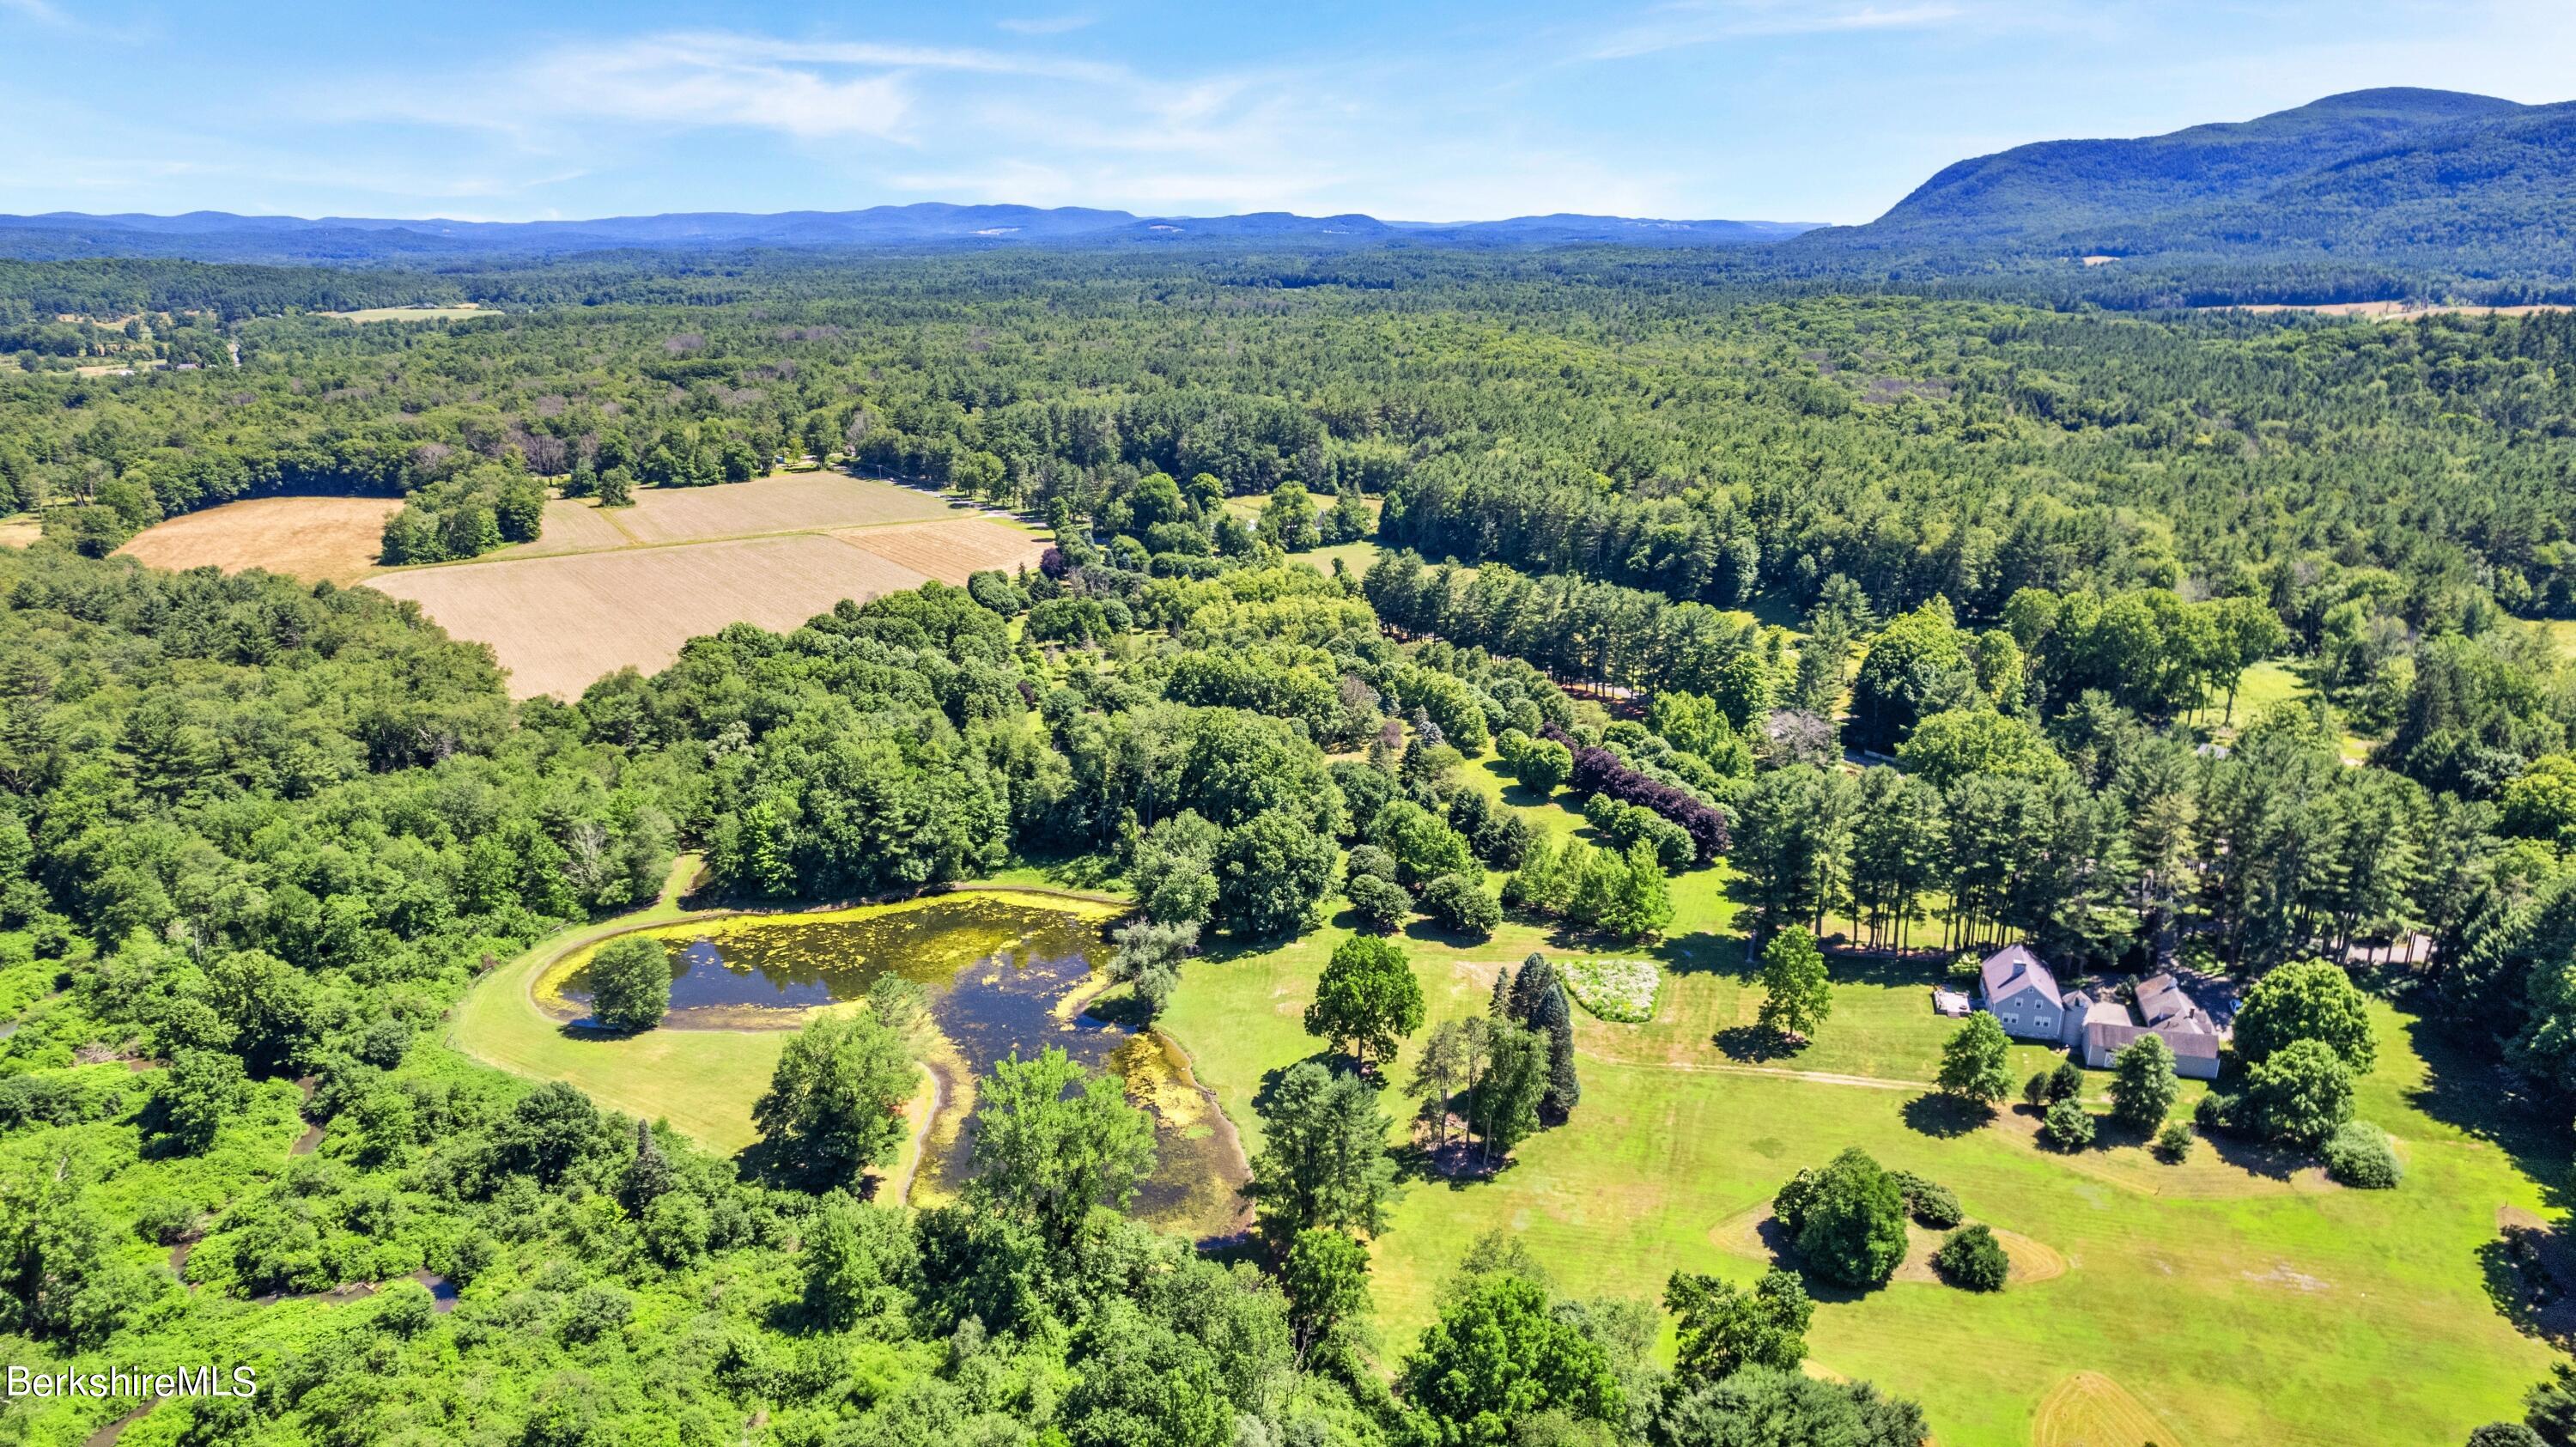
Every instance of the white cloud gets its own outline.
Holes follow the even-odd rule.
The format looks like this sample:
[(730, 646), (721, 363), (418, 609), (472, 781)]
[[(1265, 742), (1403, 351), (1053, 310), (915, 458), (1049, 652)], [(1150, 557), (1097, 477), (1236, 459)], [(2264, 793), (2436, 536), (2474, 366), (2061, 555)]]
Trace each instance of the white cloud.
[(1622, 59), (1735, 39), (1927, 28), (1959, 20), (1964, 13), (1957, 5), (1934, 0), (1884, 6), (1816, 4), (1785, 0), (1681, 0), (1643, 13), (1635, 21), (1607, 32), (1586, 53), (1594, 60)]
[[(797, 194), (865, 202), (891, 191), (927, 199), (1093, 205), (1179, 215), (1278, 209), (1432, 220), (1562, 209), (1670, 215), (1685, 182), (1638, 158), (1610, 165), (1474, 83), (1447, 103), (1424, 104), (1457, 76), (1406, 56), (1327, 56), (1270, 66), (1155, 72), (1028, 48), (919, 45), (690, 30), (565, 44), (498, 67), (372, 73), (313, 83), (300, 119), (338, 122), (405, 155), (427, 148), (405, 128), (454, 133), (454, 164), (481, 177), (525, 175), (523, 199), (535, 204), (549, 177), (584, 171), (601, 188), (624, 176), (622, 210), (732, 208), (750, 200), (723, 176), (691, 171), (682, 191), (666, 179), (674, 156), (740, 149), (743, 171), (773, 185), (782, 166), (803, 175)], [(471, 192), (500, 205), (506, 185)]]

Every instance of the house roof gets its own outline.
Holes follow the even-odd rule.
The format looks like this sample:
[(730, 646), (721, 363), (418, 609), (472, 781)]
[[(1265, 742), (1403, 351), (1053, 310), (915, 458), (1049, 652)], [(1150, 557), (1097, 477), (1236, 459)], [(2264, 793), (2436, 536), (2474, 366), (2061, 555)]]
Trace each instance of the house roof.
[(2088, 1022), (2083, 1033), (2088, 1053), (2097, 1049), (2115, 1054), (2140, 1038), (2151, 1034), (2161, 1036), (2176, 1056), (2217, 1060), (2221, 1045), (2215, 1035), (2200, 1031), (2154, 1028), (2132, 1024), (2092, 1023)]
[(2104, 1000), (2090, 1005), (2083, 1016), (2083, 1023), (2087, 1028), (2097, 1025), (2108, 1025), (2126, 1028), (2133, 1023), (2126, 1007), (2113, 1000)]
[(2169, 1025), (2181, 1030), (2198, 1033), (2214, 1033), (2206, 1016), (2169, 973), (2158, 973), (2139, 982), (2136, 992), (2140, 1012), (2150, 1026), (2163, 1027)]
[(1984, 960), (1981, 973), (1984, 992), (1991, 1001), (2027, 990), (2038, 990), (2053, 1004), (2061, 1002), (2060, 990), (2049, 968), (2024, 946), (2016, 944), (2000, 951)]

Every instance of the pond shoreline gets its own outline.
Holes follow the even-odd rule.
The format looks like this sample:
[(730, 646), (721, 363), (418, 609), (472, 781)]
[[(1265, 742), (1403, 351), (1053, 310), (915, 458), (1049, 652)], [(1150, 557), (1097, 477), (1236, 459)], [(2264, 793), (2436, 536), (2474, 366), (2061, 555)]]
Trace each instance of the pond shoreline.
[[(912, 1096), (902, 1153), (871, 1176), (875, 1199), (926, 1207), (954, 1199), (969, 1176), (978, 1077), (1001, 1059), (1061, 1045), (1087, 1069), (1110, 1073), (1155, 1123), (1161, 1164), (1131, 1208), (1140, 1217), (1205, 1245), (1239, 1240), (1249, 1220), (1242, 1136), (1178, 1039), (1101, 1000), (1117, 988), (1102, 970), (1103, 932), (1135, 907), (1116, 895), (1036, 885), (966, 881), (888, 897), (682, 910), (677, 877), (655, 908), (562, 935), (510, 964), (490, 986), (466, 1041), (592, 1091), (603, 1102), (646, 1117), (687, 1112), (697, 1138), (730, 1151), (753, 1141), (748, 1106), (793, 1030), (826, 1011), (854, 1009), (879, 973), (908, 977), (931, 992), (931, 1013), (913, 1050), (928, 1078)], [(673, 951), (674, 1009), (658, 1029), (628, 1034), (587, 1028), (586, 961), (607, 941), (634, 934), (666, 941)]]

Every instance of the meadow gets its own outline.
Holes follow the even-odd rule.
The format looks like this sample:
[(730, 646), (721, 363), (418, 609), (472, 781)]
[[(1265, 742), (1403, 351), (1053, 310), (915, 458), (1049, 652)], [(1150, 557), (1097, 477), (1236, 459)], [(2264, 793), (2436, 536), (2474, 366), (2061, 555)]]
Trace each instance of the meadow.
[[(1937, 962), (1834, 959), (1834, 1012), (1807, 1050), (1778, 1055), (1753, 1025), (1760, 999), (1719, 867), (1677, 877), (1673, 933), (1644, 952), (1667, 970), (1657, 1017), (1645, 1025), (1612, 1025), (1577, 1012), (1584, 1099), (1572, 1122), (1534, 1137), (1490, 1180), (1415, 1179), (1375, 1247), (1375, 1297), (1389, 1354), (1409, 1347), (1467, 1242), (1491, 1228), (1518, 1233), (1567, 1294), (1657, 1298), (1672, 1271), (1708, 1271), (1747, 1284), (1770, 1263), (1757, 1228), (1781, 1182), (1851, 1144), (1944, 1183), (2040, 1270), (1993, 1297), (1955, 1291), (1914, 1270), (1871, 1294), (1820, 1291), (1810, 1366), (1880, 1383), (1923, 1401), (1942, 1447), (2347, 1442), (2354, 1402), (2367, 1398), (2382, 1441), (2456, 1441), (2479, 1422), (2510, 1415), (2549, 1353), (2508, 1325), (2487, 1296), (2482, 1271), (2500, 1207), (2540, 1208), (2565, 1170), (2563, 1153), (2540, 1156), (2486, 1112), (2492, 1066), (2452, 1059), (2407, 1015), (2377, 1006), (2380, 1065), (2362, 1084), (2361, 1111), (2397, 1137), (2410, 1175), (2393, 1193), (2348, 1192), (2306, 1161), (2207, 1142), (2177, 1166), (2106, 1130), (2104, 1146), (2071, 1157), (2043, 1149), (2025, 1110), (1965, 1117), (1927, 1089), (1953, 1022), (1933, 1015), (1928, 997)], [(1322, 964), (1348, 920), (1276, 950), (1216, 950), (1188, 971), (1164, 1021), (1257, 1151), (1253, 1099), (1273, 1073), (1320, 1050), (1300, 1022)], [(1486, 941), (1451, 940), (1418, 923), (1404, 937), (1434, 1022), (1483, 1010), (1495, 970), (1531, 951), (1590, 952), (1532, 925), (1511, 921)], [(1469, 777), (1557, 833), (1585, 827), (1561, 804), (1535, 804), (1486, 764)], [(2014, 1079), (2053, 1063), (2056, 1052), (2017, 1045)], [(2108, 1075), (2088, 1075), (2088, 1101), (2101, 1109)], [(2205, 1087), (2185, 1081), (2183, 1114)]]

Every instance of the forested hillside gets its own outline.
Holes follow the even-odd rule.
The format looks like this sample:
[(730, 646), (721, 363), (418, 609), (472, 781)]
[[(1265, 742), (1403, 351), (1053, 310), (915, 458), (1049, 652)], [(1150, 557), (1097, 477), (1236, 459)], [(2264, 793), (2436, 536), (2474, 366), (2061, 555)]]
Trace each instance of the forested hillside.
[(1816, 236), (1810, 244), (1885, 245), (1908, 234), (1956, 247), (2011, 241), (2045, 246), (2068, 234), (2256, 196), (2358, 155), (2404, 150), (2417, 138), (2467, 122), (2516, 115), (2527, 108), (2492, 97), (2400, 88), (2345, 93), (2244, 122), (2211, 124), (2139, 139), (2047, 141), (1960, 161), (1927, 180), (1869, 226)]
[(1836, 277), (1846, 284), (1892, 274), (1920, 284), (1994, 277), (2010, 287), (2126, 305), (2190, 300), (2316, 302), (2436, 295), (2490, 301), (2563, 300), (2576, 271), (2569, 243), (2568, 183), (2576, 158), (2569, 105), (2524, 106), (2484, 96), (2404, 88), (2350, 92), (2244, 122), (2203, 125), (2151, 138), (2048, 141), (1958, 162), (1934, 175), (1873, 223), (1805, 234), (1759, 263), (1781, 273)]

